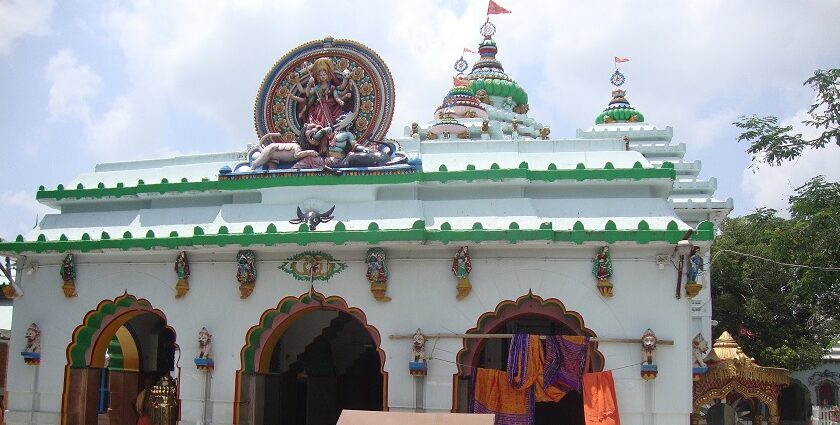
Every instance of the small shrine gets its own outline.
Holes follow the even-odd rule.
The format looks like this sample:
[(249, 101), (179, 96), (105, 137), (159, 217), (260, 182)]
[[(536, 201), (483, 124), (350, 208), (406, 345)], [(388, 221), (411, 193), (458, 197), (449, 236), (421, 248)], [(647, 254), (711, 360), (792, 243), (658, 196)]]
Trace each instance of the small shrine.
[(694, 382), (693, 399), (693, 411), (691, 418), (691, 425), (712, 424), (727, 425), (741, 423), (737, 421), (751, 420), (753, 424), (779, 425), (780, 421), (778, 399), (781, 389), (790, 384), (790, 372), (785, 369), (759, 366), (752, 358), (748, 357), (729, 333), (724, 331), (714, 343), (711, 351), (704, 359), (709, 370)]

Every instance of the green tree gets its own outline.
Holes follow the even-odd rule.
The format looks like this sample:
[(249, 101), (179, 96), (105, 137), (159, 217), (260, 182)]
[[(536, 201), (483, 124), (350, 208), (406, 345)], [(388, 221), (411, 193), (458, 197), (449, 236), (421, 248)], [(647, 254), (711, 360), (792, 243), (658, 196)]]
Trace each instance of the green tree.
[(757, 334), (738, 337), (742, 347), (762, 365), (788, 368), (792, 370), (808, 368), (819, 363), (827, 348), (834, 344), (840, 335), (840, 221), (840, 183), (827, 181), (820, 175), (795, 190), (796, 194), (790, 197), (790, 219), (780, 217), (773, 209), (761, 209), (750, 215), (726, 219), (713, 245), (712, 290), (715, 319), (719, 322), (718, 330), (737, 331), (741, 325)]
[(792, 133), (793, 126), (780, 126), (776, 116), (742, 116), (733, 124), (744, 131), (736, 140), (747, 141), (751, 144), (747, 151), (755, 162), (765, 162), (770, 165), (779, 165), (783, 162), (799, 157), (806, 148), (822, 148), (832, 141), (840, 147), (840, 69), (825, 70), (818, 70), (803, 83), (812, 87), (817, 93), (815, 100), (808, 110), (809, 119), (804, 120), (803, 124), (821, 131), (820, 135), (813, 139), (807, 139), (800, 133)]

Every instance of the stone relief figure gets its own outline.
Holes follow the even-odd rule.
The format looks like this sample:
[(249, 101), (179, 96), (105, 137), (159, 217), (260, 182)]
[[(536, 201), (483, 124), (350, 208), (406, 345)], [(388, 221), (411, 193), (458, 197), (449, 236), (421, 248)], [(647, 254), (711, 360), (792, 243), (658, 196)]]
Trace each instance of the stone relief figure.
[(202, 327), (198, 334), (199, 352), (198, 359), (212, 359), (212, 336), (206, 328), (207, 327)]
[(240, 296), (243, 300), (252, 294), (254, 288), (257, 275), (256, 267), (255, 254), (252, 250), (240, 250), (237, 255), (237, 280), (240, 284)]
[(457, 293), (456, 298), (459, 300), (467, 296), (470, 292), (472, 287), (469, 279), (469, 275), (471, 271), (471, 259), (468, 246), (462, 246), (453, 258), (452, 273), (459, 280), (456, 287)]
[(41, 332), (37, 324), (33, 323), (27, 328), (25, 335), (26, 345), (23, 351), (27, 353), (40, 353), (41, 349)]
[(413, 342), (411, 355), (411, 359), (409, 365), (409, 371), (412, 376), (425, 376), (427, 371), (427, 364), (428, 358), (425, 352), (426, 337), (421, 332), (420, 328), (418, 328), (413, 337)]
[[(303, 91), (307, 100), (307, 107), (306, 120), (301, 124), (309, 124), (323, 128), (331, 128), (340, 122), (339, 118), (345, 114), (344, 106), (353, 94), (349, 91), (350, 71), (346, 69), (340, 80), (335, 74), (332, 61), (328, 58), (318, 58), (309, 69), (310, 76)], [(328, 133), (318, 141), (320, 145), (318, 151), (323, 154), (334, 141), (335, 135)], [(295, 87), (300, 88), (299, 84)]]
[(707, 367), (707, 366), (704, 360), (704, 356), (708, 351), (708, 343), (700, 332), (692, 339), (692, 353), (693, 363), (695, 368), (703, 368)]
[(658, 340), (652, 330), (648, 328), (644, 333), (641, 339), (642, 345), (642, 363), (650, 365), (655, 363), (655, 355), (656, 345)]
[(59, 272), (63, 282), (62, 289), (65, 296), (69, 298), (77, 296), (75, 284), (76, 272), (73, 254), (67, 254), (62, 262)]
[(178, 280), (176, 284), (176, 298), (182, 298), (189, 290), (189, 285), (188, 281), (190, 274), (190, 269), (186, 251), (181, 251), (176, 258), (174, 268), (174, 270), (177, 276)]
[(612, 297), (613, 293), (612, 292), (613, 286), (609, 279), (612, 275), (613, 270), (608, 246), (603, 246), (599, 251), (593, 261), (592, 273), (598, 280), (597, 288), (602, 295), (606, 297)]
[(365, 261), (367, 266), (366, 276), (371, 286), (371, 291), (376, 300), (386, 302), (392, 299), (385, 295), (387, 288), (388, 273), (385, 261), (385, 251), (381, 248), (372, 248), (368, 250)]
[(688, 260), (688, 272), (687, 270), (688, 283), (696, 283), (698, 279), (704, 270), (703, 257), (699, 254), (700, 246), (692, 246)]

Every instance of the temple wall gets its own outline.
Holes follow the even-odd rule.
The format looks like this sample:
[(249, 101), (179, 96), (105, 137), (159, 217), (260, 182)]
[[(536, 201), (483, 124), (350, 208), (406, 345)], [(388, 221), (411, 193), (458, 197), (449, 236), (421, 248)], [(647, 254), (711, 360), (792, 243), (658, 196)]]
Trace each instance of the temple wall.
[[(472, 246), (472, 294), (460, 301), (456, 300), (455, 279), (451, 272), (452, 257), (458, 246), (385, 247), (388, 257), (390, 302), (380, 303), (371, 296), (362, 261), (368, 246), (348, 247), (324, 246), (320, 248), (349, 266), (327, 282), (316, 281), (314, 289), (327, 296), (337, 295), (365, 313), (368, 324), (378, 329), (386, 359), (384, 369), (388, 374), (388, 404), (391, 410), (413, 410), (415, 406), (414, 379), (408, 374), (411, 340), (389, 339), (392, 334), (411, 334), (419, 327), (426, 333), (462, 333), (476, 326), (477, 319), (505, 300), (515, 300), (531, 291), (538, 297), (559, 299), (567, 310), (582, 314), (585, 326), (601, 337), (639, 339), (646, 328), (652, 328), (660, 339), (674, 340), (676, 345), (657, 348), (658, 378), (648, 383), (639, 376), (640, 346), (635, 344), (601, 343), (599, 348), (605, 357), (605, 369), (613, 369), (623, 424), (684, 423), (691, 409), (691, 338), (699, 331), (691, 321), (690, 300), (674, 298), (675, 272), (673, 268), (657, 269), (654, 255), (671, 252), (673, 245), (612, 245), (614, 297), (608, 300), (598, 293), (591, 270), (597, 244), (564, 248), (521, 244), (498, 246)], [(248, 299), (240, 299), (235, 278), (234, 249), (205, 247), (189, 253), (191, 265), (190, 291), (183, 299), (175, 299), (174, 252), (82, 253), (76, 256), (78, 298), (66, 298), (61, 291), (57, 255), (34, 256), (40, 267), (22, 280), (24, 295), (15, 301), (10, 362), (21, 364), (9, 368), (8, 424), (28, 423), (34, 405), (38, 424), (59, 424), (68, 345), (76, 328), (102, 300), (113, 300), (126, 292), (149, 301), (154, 308), (161, 310), (176, 334), (178, 369), (172, 374), (180, 378), (181, 415), (183, 424), (198, 424), (203, 422), (205, 374), (192, 363), (198, 352), (197, 333), (204, 326), (212, 333), (215, 364), (208, 397), (213, 425), (232, 423), (237, 371), (241, 366), (240, 354), (248, 331), (266, 310), (275, 308), (282, 298), (308, 292), (308, 282), (298, 281), (277, 268), (282, 260), (307, 249), (257, 248), (257, 287)], [(462, 347), (462, 339), (429, 340), (425, 351), (432, 357), (425, 383), (425, 408), (430, 411), (452, 410), (456, 354)], [(25, 329), (35, 321), (42, 330), (42, 364), (23, 367), (22, 351)], [(34, 401), (31, 392), (37, 378)]]

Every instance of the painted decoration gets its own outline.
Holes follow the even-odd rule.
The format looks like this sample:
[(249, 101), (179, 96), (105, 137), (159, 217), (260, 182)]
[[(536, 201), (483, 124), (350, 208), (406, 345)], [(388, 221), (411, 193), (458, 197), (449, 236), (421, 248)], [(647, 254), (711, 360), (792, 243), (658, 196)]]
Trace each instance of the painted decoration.
[(412, 347), (411, 358), (409, 364), (409, 371), (412, 376), (426, 376), (427, 372), (427, 362), (428, 358), (425, 352), (426, 337), (422, 333), (420, 328), (418, 328), (415, 333), (412, 339)]
[(304, 213), (298, 205), (296, 212), (298, 214), (296, 219), (289, 220), (289, 224), (306, 224), (309, 230), (315, 230), (318, 224), (329, 222), (334, 218), (333, 213), (335, 209), (335, 204), (334, 206), (322, 214), (314, 210), (310, 210)]
[(41, 332), (37, 324), (33, 323), (27, 328), (25, 335), (26, 341), (26, 345), (21, 354), (26, 364), (36, 365), (40, 363), (41, 351)]
[(387, 266), (385, 262), (386, 256), (384, 249), (380, 248), (372, 248), (367, 251), (366, 260), (367, 267), (366, 276), (371, 286), (371, 291), (375, 299), (378, 301), (386, 302), (392, 299), (386, 296), (388, 276)]
[(237, 253), (237, 280), (240, 284), (239, 288), (240, 292), (240, 298), (244, 299), (249, 297), (253, 291), (257, 276), (255, 253), (251, 250), (242, 250)]
[(190, 274), (190, 269), (186, 251), (181, 251), (176, 258), (174, 268), (175, 273), (176, 273), (178, 280), (176, 284), (176, 298), (180, 298), (186, 295), (189, 290), (189, 285), (188, 281)]
[(598, 282), (597, 287), (602, 296), (607, 297), (613, 297), (613, 285), (610, 281), (613, 272), (611, 260), (608, 246), (602, 246), (593, 261), (592, 273), (596, 278)]
[(700, 248), (699, 246), (692, 246), (687, 262), (687, 281), (685, 289), (686, 295), (688, 298), (692, 298), (699, 294), (703, 287), (702, 283), (698, 282), (699, 278), (703, 274), (704, 268), (703, 259), (699, 252)]
[(341, 168), (393, 167), (409, 169), (407, 155), (398, 152), (395, 144), (383, 141), (391, 122), (394, 106), (394, 83), (388, 68), (379, 56), (367, 47), (354, 41), (329, 38), (309, 42), (287, 53), (270, 70), (258, 92), (255, 109), (255, 122), (259, 143), (247, 152), (245, 161), (220, 174), (220, 178), (235, 178), (240, 175), (276, 170), (279, 175), (284, 171), (301, 172), (328, 172), (341, 175)]
[(63, 282), (62, 289), (65, 296), (69, 298), (78, 296), (75, 285), (76, 271), (73, 254), (67, 254), (62, 262), (59, 272)]
[(468, 246), (462, 246), (458, 251), (453, 260), (452, 271), (453, 275), (459, 280), (456, 286), (457, 293), (456, 298), (460, 300), (466, 297), (470, 292), (472, 288), (469, 278), (469, 274), (471, 273), (471, 259)]
[(704, 359), (705, 355), (708, 351), (708, 343), (700, 332), (692, 339), (693, 379), (696, 381), (709, 370)]
[(197, 357), (194, 360), (196, 367), (200, 370), (212, 370), (214, 366), (212, 351), (212, 336), (206, 328), (207, 327), (202, 327), (198, 335), (199, 352)]
[(657, 339), (654, 332), (648, 328), (643, 334), (641, 340), (641, 352), (642, 356), (641, 371), (641, 377), (646, 380), (651, 380), (655, 379), (658, 373), (658, 367), (655, 361), (655, 354)]
[(296, 280), (307, 281), (315, 280), (326, 281), (343, 270), (348, 267), (346, 263), (340, 262), (329, 254), (319, 251), (306, 251), (290, 257), (277, 268), (293, 276)]

